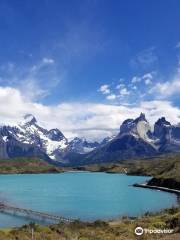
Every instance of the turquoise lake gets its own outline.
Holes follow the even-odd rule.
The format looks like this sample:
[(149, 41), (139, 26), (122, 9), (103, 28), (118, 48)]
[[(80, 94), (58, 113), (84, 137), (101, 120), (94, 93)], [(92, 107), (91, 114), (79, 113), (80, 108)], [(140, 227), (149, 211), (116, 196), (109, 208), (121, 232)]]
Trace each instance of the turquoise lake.
[[(147, 189), (135, 188), (131, 186), (134, 183), (140, 183), (149, 179), (148, 177), (134, 176), (129, 176), (121, 174), (93, 173), (87, 172), (67, 172), (69, 173), (53, 174), (48, 174), (0, 175), (0, 201), (4, 201), (5, 203), (19, 207), (46, 212), (66, 217), (70, 217), (83, 220), (87, 220), (108, 219), (117, 218), (124, 215), (137, 216), (149, 211), (155, 211), (172, 206), (177, 204), (177, 199), (176, 195), (164, 192)], [(19, 226), (35, 220), (22, 217), (23, 216), (14, 216), (2, 213), (0, 213), (0, 227), (6, 227)]]

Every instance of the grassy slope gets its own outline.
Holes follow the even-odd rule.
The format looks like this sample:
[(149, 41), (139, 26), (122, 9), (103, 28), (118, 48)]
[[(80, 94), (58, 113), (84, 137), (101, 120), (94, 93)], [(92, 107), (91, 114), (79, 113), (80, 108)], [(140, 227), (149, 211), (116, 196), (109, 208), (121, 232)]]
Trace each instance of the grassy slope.
[(171, 155), (166, 155), (157, 157), (152, 159), (147, 159), (145, 160), (141, 159), (139, 160), (123, 161), (116, 163), (96, 165), (91, 165), (83, 167), (78, 168), (82, 170), (96, 171), (100, 171), (112, 173), (124, 173), (126, 169), (128, 175), (146, 175), (153, 176), (154, 184), (156, 184), (156, 183), (165, 187), (165, 186), (173, 188), (180, 189), (180, 154), (169, 154)]
[(37, 158), (25, 158), (21, 157), (23, 158), (2, 159), (0, 159), (0, 174), (4, 174), (21, 173), (48, 173), (50, 172), (55, 173), (62, 172), (62, 169), (54, 166), (44, 161)]
[(3, 230), (0, 231), (0, 240), (31, 240), (31, 230), (33, 226), (35, 235), (35, 240), (79, 240), (130, 240), (137, 239), (134, 233), (134, 229), (139, 226), (152, 229), (159, 228), (163, 229), (166, 228), (170, 229), (174, 229), (174, 234), (151, 234), (146, 234), (141, 237), (138, 237), (138, 239), (146, 239), (150, 240), (161, 239), (166, 239), (171, 240), (180, 239), (180, 208), (171, 208), (173, 209), (164, 210), (159, 213), (153, 214), (147, 214), (141, 218), (131, 219), (125, 217), (122, 219), (117, 221), (107, 222), (97, 221), (92, 223), (88, 223), (77, 221), (73, 223), (68, 224), (60, 223), (55, 225), (47, 226), (41, 226), (33, 224), (23, 226), (23, 227), (15, 229)]
[(174, 155), (162, 156), (159, 158), (155, 158), (154, 160), (150, 161), (138, 161), (137, 164), (130, 169), (129, 174), (145, 174), (150, 175), (154, 177), (161, 178), (172, 178), (179, 182), (180, 182), (180, 155), (178, 154)]
[(173, 175), (177, 180), (180, 180), (180, 154), (171, 154), (169, 155), (164, 155), (146, 160), (142, 159), (131, 160), (131, 161), (126, 160), (115, 163), (107, 163), (97, 165), (97, 164), (89, 165), (82, 167), (77, 168), (79, 169), (93, 171), (101, 171), (113, 173), (124, 173), (124, 169), (126, 169), (128, 173), (128, 174), (145, 175), (168, 177)]

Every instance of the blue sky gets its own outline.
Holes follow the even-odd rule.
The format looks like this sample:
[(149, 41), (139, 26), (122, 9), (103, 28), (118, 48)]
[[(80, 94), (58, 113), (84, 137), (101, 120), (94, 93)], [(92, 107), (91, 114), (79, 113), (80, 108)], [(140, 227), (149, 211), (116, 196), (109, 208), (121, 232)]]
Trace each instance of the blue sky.
[[(14, 114), (9, 110), (0, 109), (2, 121), (13, 121), (28, 111), (34, 112), (45, 125), (50, 126), (49, 121), (66, 132), (68, 127), (64, 122), (67, 122), (67, 118), (71, 118), (71, 135), (77, 135), (73, 126), (79, 129), (78, 135), (84, 135), (91, 132), (93, 136), (108, 129), (103, 135), (109, 134), (118, 129), (118, 125), (126, 117), (131, 117), (137, 115), (137, 111), (144, 110), (153, 120), (161, 114), (165, 115), (177, 124), (180, 117), (179, 107), (180, 99), (180, 30), (178, 25), (180, 21), (180, 2), (176, 0), (115, 0), (111, 1), (97, 0), (70, 0), (66, 1), (50, 0), (31, 1), (25, 0), (14, 1), (10, 0), (0, 0), (0, 44), (1, 48), (0, 61), (0, 100), (9, 103), (9, 108), (16, 110)], [(101, 121), (101, 117), (108, 120), (105, 126), (99, 126), (94, 122)], [(98, 110), (101, 114), (100, 118), (96, 119)], [(54, 111), (60, 108), (58, 117)], [(15, 109), (14, 101), (20, 104)], [(62, 123), (57, 125), (57, 119)], [(115, 107), (118, 113), (113, 112)], [(164, 110), (169, 106), (169, 111)], [(98, 106), (102, 106), (100, 112)], [(39, 108), (43, 109), (41, 114)], [(73, 111), (76, 105), (76, 112)], [(108, 119), (109, 114), (113, 115)]]

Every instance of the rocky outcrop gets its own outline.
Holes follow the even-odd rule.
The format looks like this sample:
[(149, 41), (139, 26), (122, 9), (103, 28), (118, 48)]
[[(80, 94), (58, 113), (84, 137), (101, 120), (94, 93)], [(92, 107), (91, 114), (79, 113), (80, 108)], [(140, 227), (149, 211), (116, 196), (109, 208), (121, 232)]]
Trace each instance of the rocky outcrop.
[(168, 188), (173, 189), (180, 190), (180, 182), (179, 182), (172, 178), (152, 178), (152, 179), (148, 181), (147, 185), (150, 186), (155, 186)]

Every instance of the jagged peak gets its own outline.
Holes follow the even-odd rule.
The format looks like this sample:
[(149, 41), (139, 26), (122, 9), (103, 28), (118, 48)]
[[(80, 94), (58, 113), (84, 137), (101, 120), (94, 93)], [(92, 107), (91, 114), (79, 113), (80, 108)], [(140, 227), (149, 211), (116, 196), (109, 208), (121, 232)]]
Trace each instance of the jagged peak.
[(26, 124), (33, 124), (37, 123), (37, 121), (35, 117), (31, 114), (26, 114), (25, 116), (24, 114), (23, 122), (21, 123)]
[(155, 124), (158, 125), (162, 125), (160, 126), (165, 125), (171, 126), (171, 123), (168, 121), (167, 121), (165, 117), (162, 117), (158, 119)]
[(127, 119), (125, 120), (124, 120), (122, 124), (129, 124), (133, 122), (135, 120), (133, 119)]
[(59, 141), (65, 139), (66, 139), (62, 132), (57, 128), (56, 128), (49, 130), (48, 135), (51, 140), (55, 141)]
[(61, 134), (63, 133), (57, 128), (55, 128), (48, 131), (56, 135)]
[(147, 132), (147, 129), (150, 129), (150, 125), (149, 125), (148, 121), (147, 121), (144, 113), (142, 113), (135, 119), (126, 119), (122, 124), (120, 127), (120, 135), (125, 134), (133, 134), (137, 136), (141, 135), (142, 131), (145, 135), (145, 132)]
[(86, 142), (86, 139), (84, 137), (80, 138), (81, 137), (76, 137), (74, 138), (73, 138), (71, 142), (77, 142), (75, 143), (80, 142), (78, 143), (82, 142)]
[(140, 116), (134, 120), (136, 121), (134, 122), (144, 121), (148, 122), (147, 121), (144, 113), (141, 112)]

